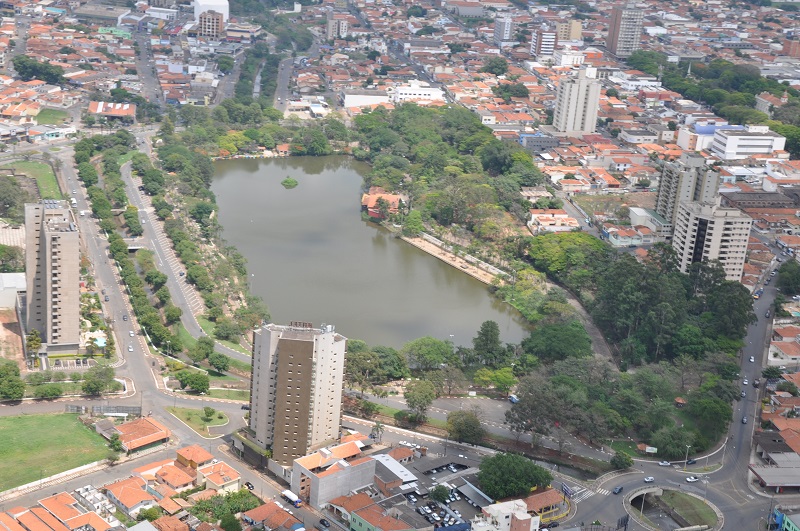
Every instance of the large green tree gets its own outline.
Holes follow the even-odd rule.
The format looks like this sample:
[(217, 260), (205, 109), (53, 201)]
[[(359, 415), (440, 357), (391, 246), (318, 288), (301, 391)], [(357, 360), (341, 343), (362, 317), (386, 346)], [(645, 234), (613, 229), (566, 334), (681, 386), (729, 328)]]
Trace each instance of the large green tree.
[(485, 458), (481, 463), (478, 478), (481, 489), (491, 498), (496, 500), (514, 496), (520, 496), (528, 494), (533, 487), (547, 487), (552, 481), (552, 475), (545, 469), (535, 464), (524, 456), (507, 453), (501, 453)]
[(409, 367), (425, 371), (429, 371), (440, 367), (440, 366), (453, 360), (453, 348), (450, 342), (441, 340), (428, 336), (408, 342), (404, 345), (401, 352), (407, 359)]
[(447, 428), (449, 437), (454, 440), (461, 443), (477, 444), (482, 441), (485, 435), (485, 431), (481, 425), (481, 422), (477, 411), (473, 410), (460, 410), (449, 412), (447, 416)]
[(416, 415), (418, 419), (424, 419), (428, 410), (436, 396), (435, 387), (430, 381), (424, 380), (416, 380), (407, 384), (404, 393), (404, 398), (409, 409)]

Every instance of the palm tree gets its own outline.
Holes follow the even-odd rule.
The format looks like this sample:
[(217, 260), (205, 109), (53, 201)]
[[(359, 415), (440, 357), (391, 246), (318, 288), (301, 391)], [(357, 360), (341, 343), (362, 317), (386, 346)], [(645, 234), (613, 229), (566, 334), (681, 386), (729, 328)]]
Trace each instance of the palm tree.
[(376, 440), (380, 443), (385, 429), (384, 425), (380, 421), (376, 421), (371, 431), (372, 438)]

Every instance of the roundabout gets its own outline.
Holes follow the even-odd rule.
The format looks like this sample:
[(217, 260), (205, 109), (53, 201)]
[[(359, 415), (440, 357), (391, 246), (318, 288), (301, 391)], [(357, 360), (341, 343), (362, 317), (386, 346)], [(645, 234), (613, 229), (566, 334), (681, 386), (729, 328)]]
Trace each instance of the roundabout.
[(703, 497), (691, 492), (684, 491), (682, 487), (676, 488), (670, 488), (654, 485), (649, 485), (632, 490), (625, 498), (625, 511), (643, 527), (652, 530), (688, 528), (695, 526), (705, 526), (698, 529), (721, 529), (724, 524), (724, 517), (721, 511)]

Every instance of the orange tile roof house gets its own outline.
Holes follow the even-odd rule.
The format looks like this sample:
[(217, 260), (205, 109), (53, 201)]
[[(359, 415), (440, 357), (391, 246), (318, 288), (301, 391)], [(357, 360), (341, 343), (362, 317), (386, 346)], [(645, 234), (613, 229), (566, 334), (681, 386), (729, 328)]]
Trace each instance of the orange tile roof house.
[(120, 436), (120, 440), (125, 450), (129, 452), (152, 445), (160, 443), (166, 443), (169, 439), (170, 435), (170, 431), (160, 423), (149, 417), (144, 417), (133, 421), (119, 425), (115, 429)]
[(88, 113), (104, 116), (108, 118), (125, 118), (135, 122), (136, 112), (136, 105), (128, 103), (112, 103), (99, 101), (90, 101)]
[(246, 512), (242, 514), (242, 520), (249, 525), (258, 525), (263, 524), (266, 529), (273, 529), (284, 528), (289, 529), (301, 523), (297, 518), (290, 514), (285, 509), (280, 507), (273, 501)]
[(189, 531), (189, 525), (173, 516), (163, 516), (152, 522), (153, 526), (160, 531)]
[(198, 445), (194, 444), (177, 450), (177, 461), (183, 465), (191, 468), (196, 469), (211, 462), (215, 458), (209, 452)]
[(208, 488), (214, 489), (223, 494), (238, 491), (240, 487), (240, 475), (238, 471), (228, 465), (224, 461), (206, 465), (197, 469), (197, 485), (204, 485)]
[(115, 482), (106, 487), (106, 494), (111, 502), (115, 504), (133, 519), (143, 509), (151, 508), (157, 504), (155, 499), (152, 495), (145, 491), (146, 483), (141, 477), (132, 477)]

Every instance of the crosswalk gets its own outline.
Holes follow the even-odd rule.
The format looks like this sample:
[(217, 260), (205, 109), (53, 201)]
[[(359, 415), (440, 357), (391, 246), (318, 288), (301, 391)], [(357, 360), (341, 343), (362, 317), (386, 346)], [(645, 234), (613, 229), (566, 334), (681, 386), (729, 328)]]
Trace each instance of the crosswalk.
[(571, 499), (572, 503), (579, 503), (597, 494), (607, 496), (611, 494), (609, 490), (601, 488), (594, 490), (588, 489), (584, 487), (578, 486), (572, 486), (573, 495)]

